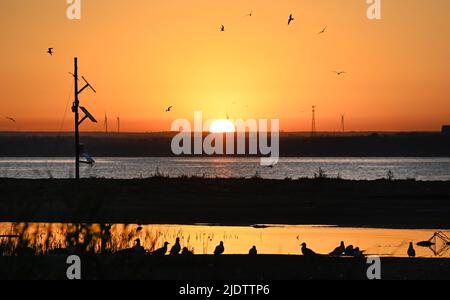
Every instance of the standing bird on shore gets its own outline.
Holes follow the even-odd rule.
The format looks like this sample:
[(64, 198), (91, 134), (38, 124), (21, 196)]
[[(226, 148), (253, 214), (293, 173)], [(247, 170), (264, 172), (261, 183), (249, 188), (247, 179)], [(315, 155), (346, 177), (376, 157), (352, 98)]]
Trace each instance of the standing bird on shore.
[(181, 251), (180, 238), (178, 238), (177, 237), (176, 242), (173, 247), (172, 247), (170, 251), (170, 255), (174, 256), (175, 255), (179, 255), (180, 251)]
[(355, 250), (353, 245), (350, 245), (345, 249), (344, 254), (347, 256), (354, 256), (355, 254)]
[(305, 243), (303, 243), (301, 248), (303, 256), (307, 257), (311, 257), (316, 256), (318, 255), (312, 250), (308, 248), (307, 249), (307, 244)]
[(257, 256), (258, 254), (258, 252), (256, 246), (254, 246), (250, 249), (249, 254), (251, 256)]
[(47, 53), (51, 56), (53, 56), (54, 50), (54, 48), (48, 48)]
[(184, 247), (181, 254), (183, 256), (192, 256), (194, 255), (193, 251), (191, 251), (186, 247)]
[(295, 19), (293, 16), (293, 14), (290, 14), (288, 21), (288, 25), (290, 25)]
[(145, 254), (146, 251), (144, 247), (143, 246), (142, 248), (141, 241), (140, 239), (136, 239), (135, 244), (136, 242), (134, 249), (135, 253), (138, 254)]
[(154, 251), (153, 253), (152, 251), (152, 255), (159, 256), (165, 256), (168, 250), (168, 247), (169, 243), (167, 242), (165, 242), (163, 247)]
[(219, 245), (215, 248), (214, 255), (218, 256), (222, 255), (225, 251), (224, 244), (222, 240), (220, 243), (220, 245)]
[(413, 243), (411, 242), (409, 247), (408, 250), (407, 255), (408, 253), (409, 258), (413, 258), (416, 257), (416, 251), (415, 251)]
[(343, 241), (342, 241), (339, 247), (338, 247), (328, 255), (333, 256), (342, 256), (344, 254), (346, 247), (345, 249), (345, 245)]

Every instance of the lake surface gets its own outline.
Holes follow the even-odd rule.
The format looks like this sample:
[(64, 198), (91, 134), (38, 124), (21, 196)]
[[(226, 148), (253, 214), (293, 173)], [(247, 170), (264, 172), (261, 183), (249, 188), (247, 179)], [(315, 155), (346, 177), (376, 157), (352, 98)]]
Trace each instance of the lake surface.
[[(145, 226), (116, 224), (111, 227), (111, 249), (118, 250), (133, 247), (135, 239), (140, 238), (144, 247), (149, 250), (161, 247), (166, 240), (173, 244), (176, 238), (180, 238), (182, 247), (187, 247), (197, 254), (212, 254), (216, 246), (223, 240), (226, 250), (225, 254), (248, 254), (249, 249), (255, 244), (260, 254), (300, 255), (300, 244), (306, 242), (308, 247), (321, 254), (328, 254), (339, 245), (341, 241), (345, 241), (347, 245), (353, 245), (364, 250), (367, 255), (376, 255), (386, 257), (407, 257), (407, 250), (410, 242), (419, 242), (429, 240), (437, 230), (407, 230), (385, 229), (346, 228), (319, 226), (295, 226), (273, 225), (265, 228), (245, 227), (234, 227), (199, 225), (149, 225)], [(0, 223), (0, 235), (21, 234), (30, 241), (30, 245), (36, 245), (38, 249), (47, 248), (64, 247), (66, 236), (73, 226), (68, 224), (48, 224), (40, 223), (24, 224)], [(438, 258), (450, 258), (450, 246), (441, 240), (437, 240), (436, 246), (431, 248), (416, 247), (417, 257)], [(90, 230), (97, 235), (100, 231), (99, 225), (90, 225)], [(7, 238), (0, 238), (0, 242), (7, 242)], [(14, 239), (9, 239), (10, 242), (14, 243)], [(447, 230), (444, 234), (450, 236)]]
[[(443, 181), (450, 181), (450, 158), (281, 158), (279, 164), (272, 168), (265, 168), (260, 166), (260, 160), (256, 158), (96, 158), (96, 164), (92, 166), (82, 165), (81, 170), (82, 177), (127, 179), (151, 177), (158, 172), (170, 177), (191, 176), (220, 177), (222, 178), (239, 177), (249, 178), (257, 175), (263, 178), (276, 179), (312, 177), (319, 172), (319, 167), (330, 177), (338, 177), (351, 180), (373, 180), (386, 177), (389, 170), (393, 172), (396, 179), (414, 179), (426, 181), (436, 180)], [(73, 159), (67, 158), (0, 158), (0, 177), (37, 179), (42, 178), (72, 178), (74, 172)]]

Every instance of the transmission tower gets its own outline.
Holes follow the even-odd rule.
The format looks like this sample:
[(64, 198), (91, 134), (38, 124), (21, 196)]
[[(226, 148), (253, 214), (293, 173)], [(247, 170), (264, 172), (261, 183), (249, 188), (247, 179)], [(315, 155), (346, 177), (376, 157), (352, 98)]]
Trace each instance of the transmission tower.
[(312, 125), (311, 134), (313, 137), (316, 133), (316, 115), (315, 117), (316, 110), (316, 106), (312, 106)]

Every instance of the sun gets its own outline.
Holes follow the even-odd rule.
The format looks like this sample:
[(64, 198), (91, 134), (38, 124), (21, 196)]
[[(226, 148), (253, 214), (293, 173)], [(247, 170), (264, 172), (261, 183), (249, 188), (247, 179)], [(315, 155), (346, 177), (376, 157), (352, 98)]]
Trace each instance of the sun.
[(212, 123), (209, 130), (210, 130), (211, 133), (233, 133), (235, 132), (235, 128), (234, 123), (228, 120), (217, 120), (213, 122)]

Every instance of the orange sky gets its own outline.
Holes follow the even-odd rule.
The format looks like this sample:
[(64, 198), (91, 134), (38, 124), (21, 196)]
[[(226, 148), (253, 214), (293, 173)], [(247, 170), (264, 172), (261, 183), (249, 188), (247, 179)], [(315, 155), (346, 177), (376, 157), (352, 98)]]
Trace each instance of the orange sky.
[[(340, 115), (345, 112), (348, 130), (360, 131), (439, 130), (441, 125), (450, 121), (450, 0), (383, 0), (382, 21), (371, 21), (366, 18), (366, 0), (247, 0), (233, 1), (197, 0), (82, 0), (82, 20), (73, 22), (66, 18), (66, 0), (0, 0), (0, 88), (0, 130), (47, 131), (72, 130), (72, 116), (69, 103), (64, 123), (64, 114), (73, 83), (68, 72), (73, 70), (73, 56), (79, 56), (81, 73), (91, 81), (99, 93), (84, 92), (80, 100), (100, 121), (98, 125), (84, 125), (83, 130), (103, 130), (104, 113), (109, 115), (111, 129), (116, 126), (112, 119), (121, 115), (123, 131), (167, 131), (175, 118), (192, 118), (194, 111), (201, 110), (206, 118), (224, 118), (227, 112), (231, 118), (279, 118), (282, 131), (305, 131), (311, 128), (311, 105), (317, 105), (317, 130), (322, 131), (338, 131), (340, 126)], [(286, 23), (290, 13), (295, 14), (296, 22), (288, 27)], [(55, 47), (55, 56), (51, 57), (44, 53), (48, 47)], [(333, 70), (344, 70), (349, 73), (342, 77), (332, 74)], [(18, 119), (16, 124), (7, 121), (5, 115)], [(164, 113), (168, 105), (174, 105), (173, 113)], [(316, 35), (324, 26), (328, 28), (325, 35)], [(223, 34), (219, 29), (221, 23), (227, 27)], [(253, 18), (245, 17), (252, 10)]]

